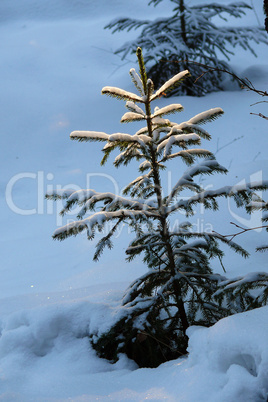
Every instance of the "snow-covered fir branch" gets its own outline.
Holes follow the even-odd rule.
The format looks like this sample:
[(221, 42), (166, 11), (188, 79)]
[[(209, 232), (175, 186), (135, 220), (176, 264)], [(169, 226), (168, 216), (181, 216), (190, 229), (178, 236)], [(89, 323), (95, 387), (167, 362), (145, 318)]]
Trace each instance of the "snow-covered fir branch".
[(205, 203), (211, 201), (210, 207), (217, 210), (217, 204), (215, 204), (215, 198), (222, 197), (232, 197), (235, 201), (238, 206), (246, 206), (251, 198), (255, 193), (255, 191), (268, 189), (268, 181), (261, 181), (259, 182), (254, 182), (231, 186), (225, 186), (216, 190), (206, 190), (199, 193), (193, 196), (186, 200), (181, 199), (167, 209), (167, 213), (169, 214), (181, 208), (190, 211), (192, 210), (192, 206), (198, 203)]
[(160, 215), (156, 212), (152, 212), (145, 210), (141, 211), (137, 210), (121, 209), (117, 211), (108, 212), (106, 211), (97, 212), (90, 216), (82, 220), (75, 221), (68, 224), (55, 230), (53, 237), (54, 239), (63, 240), (68, 237), (75, 235), (87, 229), (88, 238), (91, 239), (94, 237), (94, 229), (97, 227), (99, 231), (102, 231), (105, 223), (111, 220), (123, 218), (126, 219), (152, 218), (155, 219)]

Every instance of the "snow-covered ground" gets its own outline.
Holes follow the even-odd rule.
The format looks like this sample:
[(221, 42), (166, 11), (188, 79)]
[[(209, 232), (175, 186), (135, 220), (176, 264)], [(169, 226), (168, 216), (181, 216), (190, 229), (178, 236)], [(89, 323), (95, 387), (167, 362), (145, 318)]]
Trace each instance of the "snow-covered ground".
[[(1, 203), (0, 330), (0, 401), (144, 401), (264, 401), (268, 391), (268, 307), (227, 318), (209, 329), (190, 328), (189, 357), (165, 363), (156, 369), (139, 369), (124, 356), (114, 365), (98, 358), (91, 349), (86, 335), (88, 331), (109, 325), (123, 290), (146, 269), (140, 259), (128, 264), (124, 261), (124, 249), (131, 237), (126, 228), (119, 234), (113, 250), (105, 252), (99, 263), (92, 263), (94, 244), (87, 241), (85, 234), (62, 242), (54, 242), (51, 238), (53, 231), (64, 223), (59, 215), (60, 205), (44, 199), (45, 193), (53, 188), (90, 187), (100, 191), (118, 191), (135, 176), (135, 165), (118, 172), (110, 163), (103, 167), (99, 166), (101, 145), (70, 142), (69, 133), (74, 130), (93, 130), (111, 133), (123, 130), (134, 134), (131, 124), (121, 129), (119, 121), (125, 110), (124, 103), (100, 95), (101, 88), (106, 85), (117, 86), (134, 91), (127, 72), (135, 65), (135, 58), (122, 61), (112, 52), (124, 41), (136, 34), (114, 34), (102, 28), (113, 18), (126, 15), (139, 18), (168, 15), (172, 6), (161, 3), (157, 8), (147, 8), (146, 1), (106, 0), (91, 1), (87, 0), (1, 0), (0, 8), (1, 58), (0, 70), (1, 160)], [(207, 128), (214, 138), (207, 146), (230, 171), (227, 176), (206, 179), (205, 185), (210, 188), (268, 177), (267, 144), (267, 122), (249, 112), (268, 114), (266, 103), (250, 106), (261, 99), (252, 92), (230, 90), (226, 92), (211, 94), (203, 98), (182, 97), (178, 100), (186, 109), (178, 118), (185, 120), (200, 112), (213, 107), (222, 107), (226, 114)], [(228, 277), (255, 271), (267, 271), (267, 253), (255, 253), (255, 247), (265, 242), (267, 233), (253, 231), (236, 238), (252, 255), (247, 261), (227, 250), (224, 262)], [(200, 210), (192, 222), (200, 229), (210, 226), (221, 234), (229, 234), (234, 230), (229, 221), (248, 227), (258, 225), (260, 216), (256, 214), (251, 217), (222, 201), (220, 213), (203, 215)], [(267, 46), (257, 46), (258, 59), (238, 49), (232, 61), (239, 74), (246, 76), (260, 89), (268, 89)], [(244, 24), (257, 24), (263, 20), (261, 2), (254, 2), (256, 12), (245, 18)], [(166, 175), (166, 186), (177, 179), (175, 166)], [(159, 106), (170, 103), (170, 99), (160, 98)], [(215, 270), (222, 273), (222, 268), (215, 262)]]

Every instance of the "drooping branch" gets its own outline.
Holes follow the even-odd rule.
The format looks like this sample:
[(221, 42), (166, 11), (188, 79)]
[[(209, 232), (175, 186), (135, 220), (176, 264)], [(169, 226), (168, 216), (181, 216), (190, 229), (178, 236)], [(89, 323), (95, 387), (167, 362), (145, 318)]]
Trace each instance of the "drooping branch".
[(166, 213), (170, 214), (179, 209), (183, 209), (190, 215), (192, 211), (192, 206), (198, 203), (203, 203), (208, 208), (217, 209), (217, 204), (215, 199), (219, 197), (229, 197), (234, 199), (238, 206), (244, 205), (247, 206), (251, 199), (255, 191), (260, 190), (268, 190), (268, 181), (259, 181), (261, 182), (244, 183), (246, 184), (231, 186), (227, 186), (220, 188), (216, 190), (206, 190), (199, 193), (187, 199), (182, 199), (178, 201), (174, 204), (166, 208)]
[(133, 198), (129, 199), (115, 194), (110, 192), (101, 193), (91, 189), (81, 190), (76, 191), (72, 190), (56, 191), (51, 192), (46, 194), (46, 199), (67, 199), (64, 207), (59, 214), (64, 215), (70, 211), (75, 205), (82, 206), (77, 216), (80, 220), (85, 215), (88, 210), (93, 210), (96, 204), (100, 202), (103, 204), (102, 211), (112, 211), (117, 210), (122, 208), (142, 211), (145, 210), (149, 210), (154, 211), (156, 206), (154, 200), (137, 199)]
[(159, 214), (156, 212), (150, 212), (145, 210), (139, 211), (135, 210), (119, 209), (121, 210), (110, 212), (98, 212), (82, 220), (69, 223), (66, 225), (57, 229), (53, 235), (53, 239), (63, 240), (70, 236), (75, 236), (84, 230), (87, 230), (89, 239), (90, 238), (94, 237), (94, 231), (95, 227), (102, 229), (104, 224), (109, 221), (122, 218), (137, 219), (141, 219), (150, 218), (154, 219), (159, 218)]

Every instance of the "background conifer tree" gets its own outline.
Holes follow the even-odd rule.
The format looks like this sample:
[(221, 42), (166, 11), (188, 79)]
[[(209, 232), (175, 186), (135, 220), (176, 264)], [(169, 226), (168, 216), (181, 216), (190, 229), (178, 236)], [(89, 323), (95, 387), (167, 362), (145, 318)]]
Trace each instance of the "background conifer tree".
[[(69, 190), (53, 192), (46, 197), (53, 199), (66, 199), (63, 215), (76, 205), (80, 206), (78, 220), (56, 230), (53, 237), (61, 240), (86, 230), (89, 239), (93, 239), (97, 230), (104, 231), (109, 220), (114, 224), (97, 244), (94, 260), (98, 260), (105, 247), (112, 248), (112, 238), (119, 224), (126, 222), (136, 234), (126, 251), (128, 261), (142, 253), (149, 271), (134, 281), (126, 291), (113, 323), (107, 332), (90, 334), (92, 344), (100, 356), (116, 362), (119, 353), (125, 353), (141, 366), (154, 367), (165, 361), (185, 354), (188, 340), (187, 329), (190, 325), (210, 326), (225, 316), (261, 305), (266, 302), (265, 298), (253, 302), (247, 288), (231, 297), (226, 278), (211, 271), (210, 260), (215, 257), (222, 258), (223, 254), (219, 243), (224, 243), (243, 256), (247, 256), (247, 252), (237, 244), (216, 233), (194, 232), (189, 221), (179, 223), (177, 229), (171, 230), (172, 215), (181, 210), (188, 216), (192, 215), (197, 204), (203, 204), (205, 208), (218, 210), (217, 197), (233, 197), (238, 206), (249, 204), (255, 190), (268, 187), (267, 183), (254, 183), (238, 187), (226, 186), (216, 190), (205, 190), (195, 180), (197, 176), (228, 172), (215, 159), (212, 153), (200, 146), (202, 139), (208, 140), (212, 137), (201, 125), (214, 120), (223, 114), (222, 108), (214, 108), (201, 113), (182, 123), (174, 123), (162, 116), (182, 112), (182, 104), (173, 104), (152, 110), (152, 103), (191, 75), (188, 70), (181, 71), (155, 91), (153, 81), (147, 78), (141, 49), (137, 48), (140, 75), (132, 68), (129, 74), (139, 94), (108, 86), (102, 89), (102, 93), (126, 101), (127, 112), (121, 118), (122, 123), (141, 121), (146, 124), (133, 135), (122, 133), (110, 134), (92, 131), (73, 131), (70, 139), (81, 141), (104, 141), (102, 165), (114, 150), (120, 150), (114, 161), (115, 167), (126, 166), (132, 160), (139, 162), (140, 175), (125, 187), (123, 196), (106, 192), (100, 193), (91, 189), (75, 191)], [(163, 193), (161, 172), (172, 159), (178, 159), (178, 168), (186, 164), (186, 171), (182, 170), (177, 182), (168, 194)], [(100, 211), (87, 215), (98, 204)], [(236, 289), (236, 280), (232, 287)]]
[[(105, 28), (112, 29), (112, 32), (142, 28), (140, 34), (135, 40), (127, 42), (114, 52), (121, 55), (123, 60), (130, 53), (134, 53), (139, 45), (143, 49), (145, 62), (149, 75), (157, 87), (181, 70), (190, 69), (192, 77), (168, 94), (184, 94), (196, 96), (200, 96), (213, 91), (222, 90), (222, 84), (224, 75), (220, 70), (226, 70), (233, 72), (228, 62), (235, 49), (239, 47), (256, 55), (253, 45), (261, 42), (268, 43), (264, 27), (232, 27), (226, 23), (230, 17), (240, 18), (252, 7), (244, 2), (235, 2), (225, 5), (218, 3), (206, 3), (198, 4), (185, 0), (169, 0), (175, 4), (172, 15), (167, 18), (158, 18), (154, 21), (146, 20), (135, 20), (131, 18), (118, 18), (110, 22)], [(151, 0), (149, 4), (157, 5), (164, 0)], [(224, 21), (223, 26), (219, 26), (216, 16)], [(194, 81), (196, 85), (189, 85)]]

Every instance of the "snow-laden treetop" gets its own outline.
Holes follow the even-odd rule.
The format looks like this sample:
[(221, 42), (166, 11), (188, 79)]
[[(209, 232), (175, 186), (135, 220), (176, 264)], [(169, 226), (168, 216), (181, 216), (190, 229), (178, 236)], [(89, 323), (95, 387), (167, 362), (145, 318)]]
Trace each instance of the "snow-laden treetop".
[[(67, 198), (66, 204), (61, 213), (66, 213), (76, 204), (81, 205), (81, 209), (78, 215), (79, 220), (56, 230), (54, 238), (63, 239), (87, 228), (89, 239), (94, 235), (94, 227), (102, 228), (106, 221), (113, 220), (121, 221), (127, 218), (135, 221), (149, 218), (158, 219), (165, 217), (178, 210), (184, 210), (188, 216), (193, 213), (193, 206), (197, 203), (202, 203), (208, 208), (217, 209), (216, 197), (223, 196), (233, 196), (237, 202), (243, 203), (245, 195), (250, 193), (252, 185), (240, 191), (235, 191), (231, 186), (212, 191), (206, 191), (193, 180), (196, 175), (209, 175), (217, 172), (225, 174), (228, 170), (219, 164), (212, 153), (200, 146), (202, 139), (209, 140), (212, 136), (201, 126), (206, 123), (215, 120), (223, 114), (223, 110), (219, 107), (202, 112), (182, 123), (172, 122), (165, 116), (183, 112), (183, 105), (176, 103), (160, 108), (156, 106), (152, 109), (152, 103), (183, 82), (191, 73), (187, 70), (180, 72), (163, 84), (159, 89), (155, 90), (152, 80), (147, 78), (140, 47), (137, 51), (140, 69), (139, 75), (133, 67), (130, 71), (131, 79), (138, 93), (133, 93), (116, 87), (106, 86), (102, 89), (102, 94), (126, 101), (127, 112), (121, 118), (122, 123), (141, 121), (146, 124), (133, 135), (120, 132), (110, 134), (94, 131), (74, 131), (70, 134), (71, 140), (86, 141), (100, 141), (105, 143), (103, 150), (104, 154), (101, 164), (106, 162), (112, 151), (119, 150), (114, 160), (114, 166), (128, 165), (130, 161), (135, 160), (139, 162), (139, 170), (141, 174), (126, 186), (122, 196), (109, 193), (97, 193), (93, 190), (68, 191), (48, 194), (49, 198)], [(176, 158), (190, 166), (181, 176), (170, 192), (163, 197), (160, 171), (165, 168), (168, 161)], [(86, 217), (87, 212), (93, 209), (97, 203), (101, 203), (101, 210), (97, 213)], [(187, 198), (177, 198), (186, 189), (194, 193)], [(261, 187), (263, 183), (255, 183), (255, 189)], [(199, 158), (204, 160), (196, 164)]]

